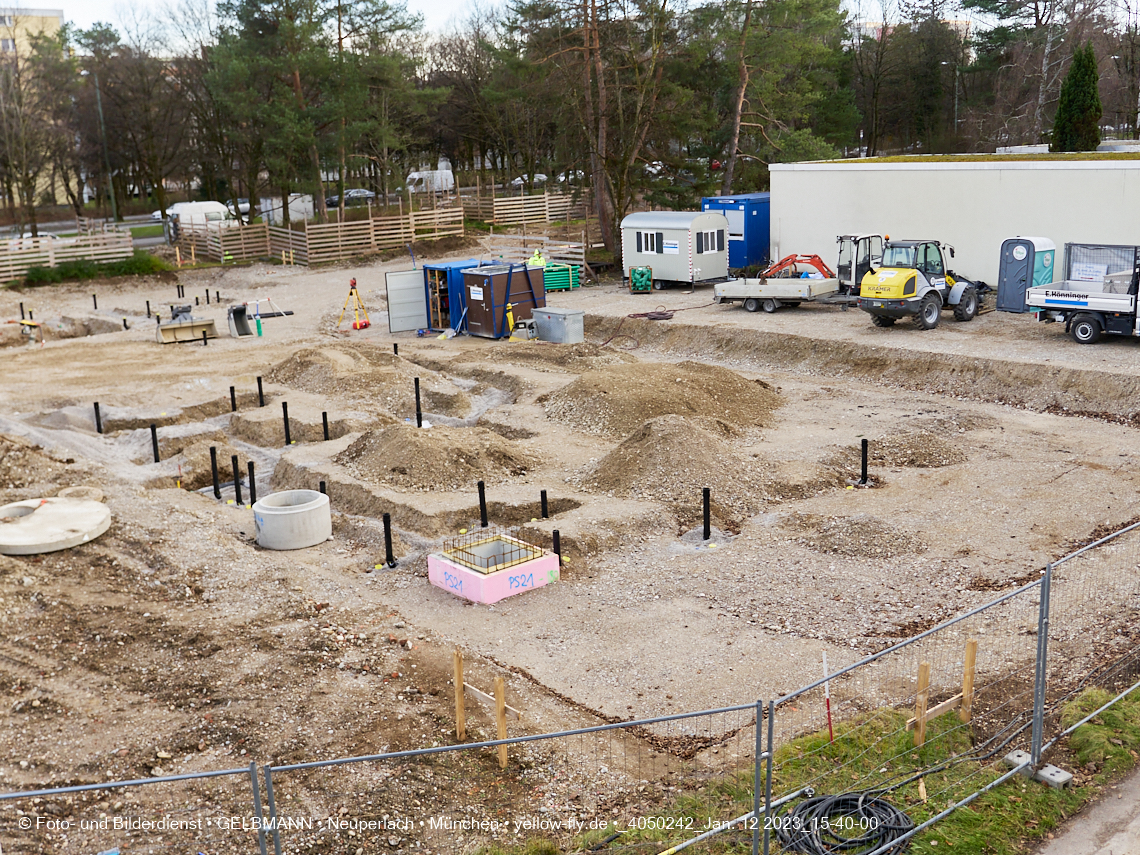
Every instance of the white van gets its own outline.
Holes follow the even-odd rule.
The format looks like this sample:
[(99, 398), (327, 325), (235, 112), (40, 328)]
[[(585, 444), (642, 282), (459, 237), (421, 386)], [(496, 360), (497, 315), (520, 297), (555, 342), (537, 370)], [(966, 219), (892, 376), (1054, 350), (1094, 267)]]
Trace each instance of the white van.
[(181, 230), (188, 228), (204, 229), (215, 222), (221, 227), (235, 227), (241, 224), (224, 203), (216, 201), (203, 201), (201, 202), (177, 202), (168, 209), (168, 219), (165, 226), (165, 231), (168, 242), (172, 243), (177, 240)]
[(406, 179), (406, 188), (414, 193), (423, 192), (452, 192), (455, 188), (455, 182), (452, 170), (447, 169), (443, 170), (419, 171), (409, 173)]

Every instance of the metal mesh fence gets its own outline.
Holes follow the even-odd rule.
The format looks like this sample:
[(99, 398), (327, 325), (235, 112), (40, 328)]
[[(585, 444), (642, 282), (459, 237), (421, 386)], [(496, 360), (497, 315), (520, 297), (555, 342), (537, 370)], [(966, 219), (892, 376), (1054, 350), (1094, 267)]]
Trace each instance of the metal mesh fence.
[(252, 774), (249, 770), (229, 770), (206, 777), (178, 780), (143, 779), (134, 786), (116, 782), (99, 789), (83, 789), (81, 784), (64, 792), (31, 793), (0, 802), (0, 840), (6, 855), (84, 855), (117, 851), (137, 853), (180, 852), (206, 852), (226, 855), (256, 851), (258, 824)]

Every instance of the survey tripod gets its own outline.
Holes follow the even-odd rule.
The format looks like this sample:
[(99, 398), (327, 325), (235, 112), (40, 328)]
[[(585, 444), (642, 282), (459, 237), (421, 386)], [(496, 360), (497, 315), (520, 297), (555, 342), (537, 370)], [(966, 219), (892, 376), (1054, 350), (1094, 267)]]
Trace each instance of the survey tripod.
[(370, 327), (370, 321), (365, 307), (359, 295), (356, 281), (354, 277), (350, 281), (350, 288), (349, 293), (337, 323), (338, 330), (351, 303), (354, 314), (354, 320), (352, 324), (352, 329), (359, 330)]

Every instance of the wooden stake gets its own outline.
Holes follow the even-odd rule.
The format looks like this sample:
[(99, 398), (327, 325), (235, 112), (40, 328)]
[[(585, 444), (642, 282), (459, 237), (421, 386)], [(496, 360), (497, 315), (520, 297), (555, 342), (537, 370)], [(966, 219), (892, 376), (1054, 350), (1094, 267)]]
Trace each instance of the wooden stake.
[(915, 730), (914, 743), (916, 747), (921, 747), (925, 740), (926, 718), (931, 667), (929, 662), (922, 662), (919, 667), (915, 714)]
[(974, 692), (975, 671), (978, 640), (973, 638), (967, 641), (963, 674), (962, 691), (962, 700), (959, 712), (960, 720), (965, 723), (970, 722), (972, 717), (972, 707)]
[(927, 803), (928, 797), (925, 785), (924, 779), (920, 778), (918, 782), (918, 788), (919, 796), (923, 803)]
[(464, 694), (463, 658), (462, 651), (456, 647), (453, 655), (456, 719), (456, 734), (458, 741), (464, 741), (466, 736)]
[[(499, 676), (495, 678), (494, 686), (496, 703), (496, 714), (498, 739), (503, 740), (507, 738), (506, 723), (505, 684), (503, 677)], [(507, 746), (501, 744), (498, 748), (500, 767), (505, 769), (507, 765)]]

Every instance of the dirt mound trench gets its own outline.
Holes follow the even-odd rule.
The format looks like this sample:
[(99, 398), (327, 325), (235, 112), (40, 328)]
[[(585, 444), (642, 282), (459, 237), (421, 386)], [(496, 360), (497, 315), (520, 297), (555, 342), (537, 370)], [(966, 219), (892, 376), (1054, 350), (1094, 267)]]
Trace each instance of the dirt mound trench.
[(249, 458), (246, 453), (226, 443), (213, 438), (208, 438), (191, 443), (182, 449), (177, 461), (181, 468), (180, 480), (183, 489), (192, 490), (199, 490), (212, 484), (212, 475), (210, 447), (216, 448), (220, 484), (233, 480), (232, 456), (236, 455), (238, 459), (239, 474), (243, 479), (247, 478)]
[[(280, 448), (284, 446), (284, 421), (281, 410), (265, 408), (236, 414), (230, 423), (230, 431), (234, 437), (264, 448)], [(330, 416), (328, 421), (329, 439), (337, 439), (351, 433), (359, 432), (396, 422), (394, 417), (381, 413), (368, 418)], [(289, 416), (291, 442), (318, 442), (324, 440), (324, 425), (319, 413), (292, 412)]]
[(562, 344), (542, 342), (527, 342), (493, 346), (489, 351), (468, 352), (456, 358), (455, 363), (476, 362), (500, 362), (526, 366), (541, 370), (556, 370), (577, 373), (596, 369), (603, 366), (633, 363), (638, 361), (634, 356), (589, 342)]
[(401, 424), (364, 434), (333, 459), (361, 480), (427, 491), (452, 490), (470, 487), (480, 480), (490, 482), (524, 474), (538, 463), (532, 456), (515, 448), (513, 444), (496, 433), (482, 428), (459, 428), (437, 427), (427, 430)]
[(647, 420), (666, 415), (717, 419), (738, 427), (768, 426), (773, 423), (773, 413), (781, 404), (780, 394), (764, 381), (750, 381), (728, 369), (688, 361), (675, 364), (642, 363), (610, 366), (582, 374), (579, 378), (551, 395), (539, 398), (549, 418), (590, 434), (627, 437)]
[(424, 411), (462, 418), (471, 412), (471, 403), (468, 394), (437, 374), (426, 374), (425, 369), (380, 348), (366, 345), (339, 344), (330, 346), (301, 350), (269, 369), (265, 376), (268, 381), (315, 394), (353, 401), (365, 401), (399, 418), (409, 417), (415, 413), (414, 380), (420, 378), (422, 407)]
[(739, 360), (784, 371), (834, 378), (846, 377), (869, 380), (908, 389), (1013, 405), (1039, 411), (1075, 411), (1131, 417), (1138, 412), (1136, 403), (1140, 398), (1140, 376), (1019, 361), (911, 350), (759, 330), (742, 334), (740, 330), (588, 315), (585, 320), (588, 338), (604, 342), (622, 322), (622, 332), (635, 336), (642, 347), (683, 358), (698, 353), (722, 360)]
[(887, 558), (924, 552), (928, 547), (921, 539), (891, 526), (876, 517), (868, 515), (859, 515), (851, 517), (828, 517), (811, 514), (792, 513), (782, 522), (782, 526), (794, 534), (793, 541), (821, 553), (854, 557)]
[[(868, 450), (868, 465), (882, 467), (900, 467), (935, 468), (963, 463), (969, 458), (963, 448), (964, 442), (951, 443), (928, 431), (918, 430), (892, 435), (885, 435), (869, 441)], [(824, 462), (825, 464), (855, 474), (859, 473), (861, 462), (861, 449), (848, 447)]]
[[(70, 468), (73, 461), (62, 461), (49, 455), (38, 446), (19, 437), (0, 433), (0, 491), (19, 490), (36, 485), (52, 485), (67, 486), (72, 484), (79, 470)], [(0, 492), (0, 500), (16, 500)]]

